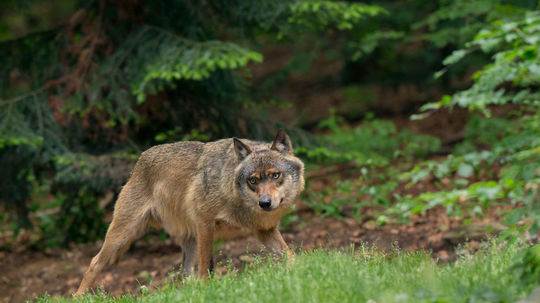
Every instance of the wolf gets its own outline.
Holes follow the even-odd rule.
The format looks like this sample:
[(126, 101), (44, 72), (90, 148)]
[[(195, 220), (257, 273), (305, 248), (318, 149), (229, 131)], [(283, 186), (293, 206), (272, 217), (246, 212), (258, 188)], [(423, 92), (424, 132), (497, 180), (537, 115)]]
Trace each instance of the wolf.
[(198, 277), (206, 279), (213, 267), (212, 254), (214, 235), (224, 223), (252, 231), (266, 248), (276, 253), (286, 253), (292, 259), (294, 255), (281, 236), (278, 227), (281, 218), (294, 202), (296, 197), (304, 189), (304, 163), (294, 155), (291, 140), (285, 131), (281, 128), (272, 143), (268, 143), (232, 138), (205, 143), (199, 142), (180, 142), (155, 146), (142, 153), (134, 167), (129, 179), (122, 189), (116, 202), (112, 220), (101, 249), (91, 262), (76, 293), (81, 295), (91, 288), (97, 276), (107, 264), (115, 264), (134, 240), (141, 236), (149, 225), (164, 229), (181, 248), (184, 275), (193, 274), (198, 262)]

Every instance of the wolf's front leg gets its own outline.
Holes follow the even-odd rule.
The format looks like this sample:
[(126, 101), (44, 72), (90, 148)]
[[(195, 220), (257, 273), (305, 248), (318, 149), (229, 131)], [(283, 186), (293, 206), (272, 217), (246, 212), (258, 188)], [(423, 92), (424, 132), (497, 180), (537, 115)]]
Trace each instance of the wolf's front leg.
[(213, 246), (214, 228), (215, 223), (214, 220), (210, 220), (206, 221), (202, 221), (197, 223), (197, 250), (199, 265), (198, 273), (200, 278), (207, 278), (210, 272), (213, 268), (213, 258), (212, 254)]
[(291, 249), (287, 245), (283, 239), (277, 227), (267, 230), (257, 230), (256, 234), (258, 238), (265, 246), (268, 249), (275, 253), (283, 253), (285, 250), (291, 260), (295, 257)]

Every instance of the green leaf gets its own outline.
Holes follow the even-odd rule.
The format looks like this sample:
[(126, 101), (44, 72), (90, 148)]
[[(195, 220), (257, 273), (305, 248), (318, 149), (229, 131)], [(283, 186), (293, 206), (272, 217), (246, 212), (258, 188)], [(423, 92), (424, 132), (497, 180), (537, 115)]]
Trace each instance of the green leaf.
[(465, 163), (461, 163), (458, 168), (457, 173), (459, 175), (466, 178), (469, 177), (473, 174), (474, 170), (473, 166), (469, 164)]
[(445, 58), (443, 62), (444, 65), (449, 65), (454, 64), (459, 61), (463, 58), (468, 54), (468, 50), (464, 49), (460, 49), (452, 52), (452, 54)]

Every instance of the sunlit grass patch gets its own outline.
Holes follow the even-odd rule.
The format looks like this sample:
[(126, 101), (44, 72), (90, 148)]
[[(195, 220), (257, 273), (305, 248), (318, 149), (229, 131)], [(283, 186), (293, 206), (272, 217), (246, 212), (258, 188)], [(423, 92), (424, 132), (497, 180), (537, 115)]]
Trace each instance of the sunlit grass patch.
[[(77, 302), (130, 302), (134, 301), (151, 302), (358, 302), (512, 302), (526, 295), (536, 283), (537, 279), (523, 279), (522, 271), (516, 270), (523, 259), (520, 246), (513, 244), (498, 244), (494, 242), (473, 254), (460, 255), (454, 263), (439, 265), (428, 253), (422, 252), (409, 253), (396, 251), (388, 254), (375, 253), (375, 250), (362, 247), (354, 251), (315, 251), (299, 254), (289, 267), (285, 261), (279, 262), (267, 260), (239, 275), (229, 275), (211, 280), (205, 283), (194, 279), (188, 279), (181, 287), (176, 283), (170, 283), (161, 289), (149, 292), (145, 290), (141, 296), (126, 296), (114, 298), (104, 294), (89, 295), (73, 300)], [(68, 302), (73, 298), (42, 298), (41, 302)]]

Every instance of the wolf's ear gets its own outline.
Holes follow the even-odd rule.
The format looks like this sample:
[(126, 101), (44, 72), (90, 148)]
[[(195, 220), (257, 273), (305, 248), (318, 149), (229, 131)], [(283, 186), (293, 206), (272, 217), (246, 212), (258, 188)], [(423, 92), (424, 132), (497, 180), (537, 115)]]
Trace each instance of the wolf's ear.
[(293, 150), (291, 141), (284, 129), (280, 129), (277, 134), (272, 144), (271, 149), (279, 152), (283, 154), (288, 154), (292, 155), (293, 154)]
[(234, 148), (236, 154), (239, 161), (241, 161), (246, 157), (252, 152), (251, 148), (238, 139), (237, 138), (233, 138)]

